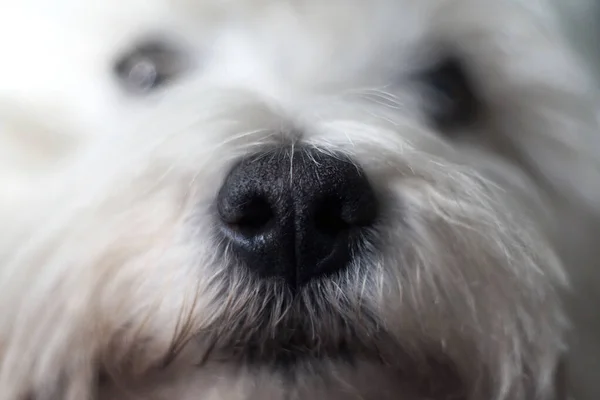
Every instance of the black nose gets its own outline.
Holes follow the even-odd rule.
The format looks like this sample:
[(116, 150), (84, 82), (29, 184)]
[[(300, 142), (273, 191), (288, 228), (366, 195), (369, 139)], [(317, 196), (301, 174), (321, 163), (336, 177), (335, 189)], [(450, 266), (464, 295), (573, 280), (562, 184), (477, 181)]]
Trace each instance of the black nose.
[(234, 168), (227, 177), (218, 195), (217, 204), (222, 229), (229, 249), (249, 268), (262, 277), (282, 278), (294, 288), (313, 279), (330, 275), (346, 268), (363, 247), (377, 216), (377, 201), (373, 190), (361, 169), (346, 158), (305, 148), (292, 151), (280, 150), (258, 154), (243, 161)]

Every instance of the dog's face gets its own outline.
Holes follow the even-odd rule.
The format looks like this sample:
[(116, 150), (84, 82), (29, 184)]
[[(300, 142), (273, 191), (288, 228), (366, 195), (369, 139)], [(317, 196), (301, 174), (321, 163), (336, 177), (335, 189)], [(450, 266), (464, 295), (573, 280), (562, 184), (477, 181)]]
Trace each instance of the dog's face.
[(552, 398), (556, 366), (563, 347), (563, 318), (555, 292), (564, 280), (557, 250), (565, 235), (566, 208), (595, 208), (592, 198), (600, 193), (594, 118), (582, 73), (542, 15), (511, 1), (312, 0), (297, 2), (258, 0), (56, 1), (25, 0), (0, 15), (0, 43), (4, 54), (0, 71), (0, 232), (0, 388), (11, 396), (25, 395), (82, 398), (100, 371), (105, 390), (173, 390), (164, 398), (205, 395), (211, 398), (371, 398), (442, 399), (451, 394), (466, 398)]

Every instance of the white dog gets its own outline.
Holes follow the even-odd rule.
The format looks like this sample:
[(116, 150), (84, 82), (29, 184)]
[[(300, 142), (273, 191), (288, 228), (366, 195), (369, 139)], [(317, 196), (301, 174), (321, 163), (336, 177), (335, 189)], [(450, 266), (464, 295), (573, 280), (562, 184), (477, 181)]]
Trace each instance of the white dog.
[(600, 211), (600, 138), (591, 81), (560, 34), (548, 4), (523, 0), (53, 0), (3, 1), (0, 16), (0, 400), (115, 399), (284, 399), (521, 400), (598, 399), (593, 362), (600, 362), (599, 340), (594, 335), (599, 274), (595, 257)]

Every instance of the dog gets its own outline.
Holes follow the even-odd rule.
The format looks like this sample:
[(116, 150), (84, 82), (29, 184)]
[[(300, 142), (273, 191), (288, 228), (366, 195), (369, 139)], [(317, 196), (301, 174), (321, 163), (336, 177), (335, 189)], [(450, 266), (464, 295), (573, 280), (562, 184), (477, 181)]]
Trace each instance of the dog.
[(551, 3), (513, 0), (283, 0), (86, 0), (4, 2), (0, 16), (0, 256), (0, 400), (262, 399), (543, 400), (594, 399), (600, 394), (593, 366), (600, 358), (593, 303), (598, 304), (597, 238), (600, 210), (600, 138), (593, 75), (565, 38)]

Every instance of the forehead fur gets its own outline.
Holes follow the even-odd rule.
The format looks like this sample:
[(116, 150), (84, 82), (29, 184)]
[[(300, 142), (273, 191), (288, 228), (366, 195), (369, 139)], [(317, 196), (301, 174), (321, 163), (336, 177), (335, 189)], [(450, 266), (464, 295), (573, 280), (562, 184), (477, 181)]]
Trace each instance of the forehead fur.
[[(195, 79), (207, 84), (245, 88), (281, 103), (288, 100), (295, 101), (304, 94), (314, 94), (332, 89), (340, 93), (349, 89), (384, 87), (406, 80), (410, 74), (424, 67), (441, 47), (446, 51), (460, 51), (462, 47), (477, 47), (467, 55), (477, 73), (491, 74), (487, 66), (498, 51), (522, 53), (520, 42), (523, 20), (535, 15), (541, 29), (552, 20), (536, 4), (541, 2), (458, 0), (391, 1), (387, 0), (272, 1), (266, 0), (211, 1), (167, 0), (86, 1), (62, 0), (51, 3), (39, 0), (25, 0), (7, 7), (0, 17), (0, 45), (5, 56), (0, 77), (0, 102), (11, 104), (3, 108), (7, 124), (13, 124), (14, 108), (35, 110), (42, 120), (59, 125), (63, 134), (71, 133), (77, 137), (93, 135), (112, 130), (124, 119), (147, 105), (124, 95), (114, 80), (112, 68), (116, 58), (143, 40), (155, 37), (166, 37), (179, 44), (196, 62), (197, 68), (187, 72), (184, 81)], [(520, 70), (544, 69), (536, 57), (521, 57)], [(495, 31), (515, 36), (511, 42), (496, 36)], [(563, 75), (567, 85), (574, 77)]]
[[(493, 15), (509, 31), (511, 22), (518, 26), (525, 7), (517, 2), (494, 2), (482, 0), (425, 1), (345, 0), (291, 2), (266, 1), (205, 1), (192, 2), (183, 0), (143, 1), (130, 0), (117, 2), (93, 0), (85, 3), (63, 0), (51, 4), (37, 0), (25, 0), (12, 6), (0, 17), (2, 22), (0, 41), (6, 54), (12, 55), (3, 69), (21, 74), (3, 73), (1, 84), (11, 85), (6, 76), (28, 76), (31, 81), (30, 88), (43, 87), (49, 71), (60, 76), (78, 76), (84, 71), (102, 75), (116, 53), (149, 35), (166, 34), (191, 43), (205, 62), (204, 74), (211, 74), (210, 66), (222, 61), (236, 61), (238, 67), (231, 66), (224, 72), (234, 74), (243, 68), (264, 74), (272, 74), (288, 79), (304, 75), (323, 80), (355, 78), (370, 68), (377, 72), (398, 73), (414, 67), (414, 57), (433, 42), (443, 40), (459, 41), (461, 32), (448, 32), (449, 25), (456, 29), (452, 20), (459, 16), (466, 21), (489, 15), (489, 28), (481, 21), (476, 29), (494, 31), (495, 25)], [(520, 15), (516, 20), (500, 18), (498, 13)], [(44, 62), (45, 68), (39, 68), (40, 62)], [(18, 35), (21, 41), (11, 40)], [(528, 9), (536, 8), (528, 3)]]

